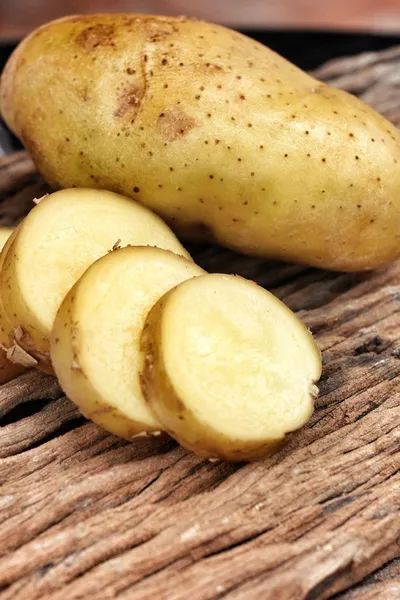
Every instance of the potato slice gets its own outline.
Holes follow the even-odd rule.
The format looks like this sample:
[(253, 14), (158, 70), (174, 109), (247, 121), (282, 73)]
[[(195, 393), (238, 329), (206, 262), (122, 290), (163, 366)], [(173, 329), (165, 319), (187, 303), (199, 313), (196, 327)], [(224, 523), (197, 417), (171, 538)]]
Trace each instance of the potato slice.
[[(2, 298), (2, 294), (0, 294), (0, 342), (1, 346), (7, 347), (9, 344), (9, 335), (11, 326), (9, 321), (5, 313), (3, 306)], [(11, 233), (4, 242), (0, 254), (0, 280), (6, 255), (16, 236), (18, 231), (18, 228), (11, 232)]]
[(15, 230), (15, 228), (7, 227), (0, 227), (0, 251), (4, 247), (9, 238), (13, 233)]
[(281, 444), (287, 434), (302, 427), (313, 413), (313, 399), (317, 392), (315, 385), (321, 374), (321, 357), (309, 331), (285, 305), (271, 294), (254, 283), (237, 276), (214, 274), (202, 276), (180, 284), (161, 298), (149, 314), (142, 336), (143, 365), (142, 389), (156, 418), (165, 430), (184, 446), (202, 456), (235, 461), (259, 459)]
[(118, 245), (148, 245), (160, 247), (190, 257), (165, 223), (149, 210), (123, 196), (102, 190), (72, 189), (57, 192), (46, 197), (32, 210), (19, 227), (19, 231), (7, 253), (1, 274), (0, 285), (4, 308), (11, 327), (7, 333), (12, 339), (18, 331), (17, 345), (37, 359), (39, 368), (51, 372), (49, 353), (49, 337), (56, 313), (65, 295), (90, 264)]
[(142, 357), (140, 350), (140, 338), (146, 317), (151, 308), (164, 293), (185, 279), (204, 274), (203, 270), (192, 262), (168, 251), (146, 247), (132, 247), (118, 250), (100, 259), (90, 267), (67, 295), (57, 315), (51, 338), (51, 354), (54, 370), (62, 387), (71, 400), (75, 402), (86, 416), (110, 432), (128, 439), (141, 432), (159, 430), (160, 426), (145, 403), (141, 390), (139, 379)]
[[(21, 364), (14, 363), (7, 358), (7, 349), (0, 347), (0, 385), (6, 383), (21, 374), (26, 370)], [(0, 255), (0, 272), (3, 264), (5, 255), (15, 236), (15, 229), (13, 228), (5, 227), (0, 229), (0, 247), (2, 251)], [(8, 340), (6, 332), (10, 329), (7, 320), (6, 322), (0, 296), (0, 345), (2, 345), (7, 338)]]

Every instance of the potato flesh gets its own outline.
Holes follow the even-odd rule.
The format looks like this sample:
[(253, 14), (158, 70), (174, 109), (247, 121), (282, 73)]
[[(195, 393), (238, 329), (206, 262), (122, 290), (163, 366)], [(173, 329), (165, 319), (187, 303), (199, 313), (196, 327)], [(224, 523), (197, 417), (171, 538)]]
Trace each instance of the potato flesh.
[[(2, 298), (2, 294), (0, 292), (0, 341), (1, 345), (5, 346), (9, 346), (9, 335), (11, 330), (11, 326), (4, 309), (3, 304)], [(14, 231), (8, 237), (5, 241), (2, 247), (0, 255), (0, 282), (1, 280), (1, 273), (3, 269), (5, 258), (10, 247), (18, 231)]]
[(98, 190), (73, 189), (57, 192), (45, 198), (33, 209), (20, 226), (18, 233), (6, 255), (0, 281), (3, 304), (11, 329), (8, 333), (12, 335), (15, 329), (22, 328), (24, 335), (20, 345), (37, 358), (44, 369), (48, 366), (49, 337), (56, 313), (65, 295), (90, 264), (111, 250), (116, 243), (123, 245), (152, 245), (171, 250), (187, 257), (187, 253), (169, 228), (155, 215), (145, 208), (120, 195)]
[(0, 249), (1, 251), (9, 238), (12, 234), (14, 232), (15, 228), (2, 227), (4, 228), (0, 228)]
[(321, 360), (319, 351), (307, 329), (283, 303), (261, 288), (241, 278), (227, 275), (206, 275), (192, 281), (183, 283), (163, 297), (150, 313), (142, 338), (146, 361), (144, 367), (143, 388), (154, 414), (166, 430), (179, 440), (181, 444), (205, 456), (237, 460), (260, 457), (282, 441), (286, 434), (302, 427), (312, 414), (315, 391), (314, 382), (320, 378)]
[(151, 308), (164, 293), (185, 279), (204, 274), (203, 270), (192, 262), (169, 252), (155, 248), (136, 247), (118, 250), (96, 262), (91, 266), (66, 297), (56, 318), (51, 340), (51, 355), (55, 372), (64, 391), (81, 409), (86, 416), (113, 433), (128, 439), (142, 431), (160, 430), (160, 426), (144, 401), (139, 380), (141, 368), (140, 337), (146, 317)]
[[(7, 357), (5, 348), (0, 348), (0, 385), (8, 382), (24, 372), (26, 370), (22, 365), (13, 363)], [(15, 229), (13, 228), (0, 228), (0, 245), (1, 249), (0, 260), (0, 272), (4, 261), (4, 258), (9, 246), (11, 245)], [(4, 344), (9, 341), (6, 332), (9, 332), (9, 325), (6, 319), (2, 305), (0, 295), (0, 344)]]

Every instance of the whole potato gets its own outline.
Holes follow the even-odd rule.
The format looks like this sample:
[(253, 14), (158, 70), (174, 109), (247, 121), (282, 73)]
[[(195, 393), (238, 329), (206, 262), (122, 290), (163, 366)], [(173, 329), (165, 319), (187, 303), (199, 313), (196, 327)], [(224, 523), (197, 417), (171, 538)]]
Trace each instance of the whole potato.
[(226, 28), (191, 19), (121, 14), (67, 17), (39, 28), (20, 44), (7, 64), (1, 84), (1, 110), (7, 123), (31, 153), (40, 171), (54, 187), (97, 187), (123, 193), (154, 209), (186, 239), (213, 240), (244, 253), (300, 262), (338, 270), (366, 270), (380, 266), (400, 255), (400, 136), (398, 130), (384, 118), (350, 94), (323, 85), (259, 43)]

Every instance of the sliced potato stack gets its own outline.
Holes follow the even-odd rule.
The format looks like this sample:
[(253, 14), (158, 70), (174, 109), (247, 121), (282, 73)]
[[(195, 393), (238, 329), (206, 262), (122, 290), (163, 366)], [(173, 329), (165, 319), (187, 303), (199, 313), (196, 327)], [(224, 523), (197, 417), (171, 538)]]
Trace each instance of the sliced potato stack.
[(254, 283), (237, 276), (217, 274), (209, 275), (195, 264), (166, 224), (147, 209), (118, 194), (97, 190), (76, 189), (57, 192), (42, 199), (8, 239), (0, 256), (0, 384), (26, 368), (34, 366), (56, 374), (63, 389), (85, 415), (108, 431), (127, 439), (143, 432), (166, 431), (185, 447), (205, 457), (236, 461), (259, 459), (280, 446), (288, 434), (302, 427), (310, 417), (321, 371), (321, 355), (309, 331), (286, 306), (271, 294)]
[(270, 293), (253, 283), (236, 276), (214, 274), (202, 276), (180, 284), (159, 300), (148, 316), (142, 336), (143, 359), (142, 389), (156, 418), (165, 430), (184, 446), (202, 456), (234, 460), (249, 460), (262, 457), (282, 443), (287, 434), (301, 428), (313, 413), (313, 398), (318, 391), (314, 384), (319, 378), (321, 371), (320, 353), (308, 330), (288, 308)]
[(2, 345), (10, 349), (17, 349), (24, 363), (30, 359), (45, 371), (52, 372), (49, 354), (49, 338), (56, 313), (65, 295), (90, 265), (117, 245), (146, 245), (157, 246), (190, 257), (165, 223), (149, 210), (123, 196), (107, 191), (83, 189), (72, 189), (57, 192), (46, 197), (34, 208), (19, 226), (17, 234), (3, 257), (4, 262), (0, 277), (0, 287), (3, 309), (0, 319)]
[(51, 340), (51, 356), (55, 372), (63, 389), (87, 417), (113, 433), (128, 439), (141, 432), (159, 430), (160, 426), (145, 402), (141, 390), (139, 378), (143, 357), (140, 351), (140, 337), (147, 314), (160, 297), (183, 280), (204, 274), (203, 270), (192, 262), (168, 251), (146, 247), (131, 247), (115, 251), (94, 263), (84, 274), (67, 295), (56, 317)]

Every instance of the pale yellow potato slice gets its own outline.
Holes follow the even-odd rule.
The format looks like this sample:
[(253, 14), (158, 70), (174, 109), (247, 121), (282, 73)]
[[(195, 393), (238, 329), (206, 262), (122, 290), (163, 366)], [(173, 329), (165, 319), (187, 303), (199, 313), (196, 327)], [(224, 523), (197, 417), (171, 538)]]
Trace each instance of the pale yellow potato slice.
[(51, 354), (54, 370), (63, 389), (71, 400), (79, 406), (84, 415), (112, 433), (128, 439), (141, 432), (160, 430), (160, 426), (146, 404), (142, 394), (139, 378), (143, 357), (140, 351), (140, 338), (146, 317), (151, 308), (163, 294), (183, 280), (204, 274), (203, 270), (192, 262), (168, 251), (146, 247), (132, 247), (118, 250), (100, 259), (89, 268), (67, 295), (56, 317), (51, 338)]
[[(0, 342), (1, 346), (7, 347), (9, 344), (9, 337), (11, 326), (4, 309), (2, 299), (2, 295), (0, 292)], [(17, 228), (12, 231), (5, 241), (1, 249), (0, 256), (0, 282), (1, 280), (1, 274), (7, 253), (15, 238), (17, 234), (19, 228)]]
[(321, 358), (319, 350), (306, 327), (281, 301), (254, 283), (237, 276), (213, 274), (203, 276), (180, 284), (160, 299), (149, 314), (142, 336), (143, 366), (142, 389), (156, 418), (164, 429), (185, 447), (202, 456), (237, 461), (261, 458), (282, 443), (286, 435), (302, 427), (313, 413), (313, 399), (318, 391), (315, 385), (321, 374)]
[[(2, 305), (2, 297), (0, 293), (0, 344), (3, 346), (7, 346), (10, 326)], [(8, 236), (2, 243), (0, 255), (0, 273), (1, 273), (6, 255), (16, 235), (17, 230), (13, 230)]]
[[(24, 372), (25, 368), (20, 364), (13, 363), (12, 361), (7, 358), (7, 350), (1, 346), (7, 339), (7, 333), (9, 329), (9, 325), (5, 322), (5, 318), (0, 296), (0, 385), (1, 385), (13, 379)], [(1, 250), (0, 259), (0, 272), (4, 261), (4, 257), (7, 252), (8, 248), (11, 244), (15, 233), (15, 228), (5, 227), (0, 229), (0, 246)]]
[(9, 238), (12, 234), (14, 232), (15, 228), (11, 227), (0, 227), (0, 251), (4, 247)]
[(148, 245), (160, 247), (190, 257), (175, 236), (165, 223), (148, 209), (123, 196), (107, 191), (83, 189), (71, 189), (59, 191), (44, 198), (29, 214), (19, 226), (18, 233), (7, 252), (0, 278), (0, 288), (5, 312), (9, 322), (8, 343), (24, 350), (37, 360), (39, 368), (51, 372), (49, 353), (49, 337), (56, 313), (65, 295), (90, 264), (118, 245)]

